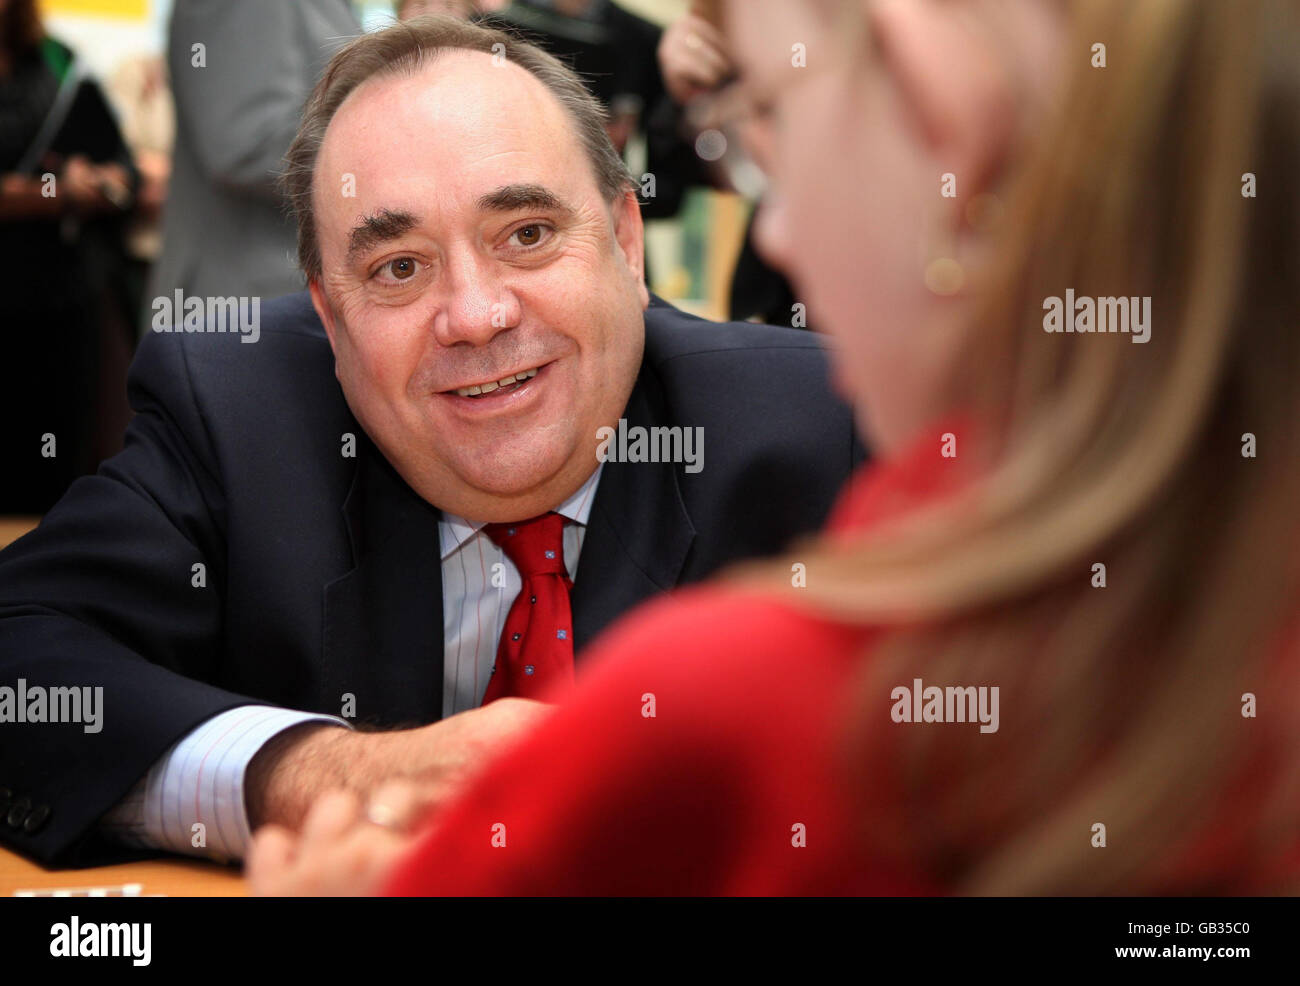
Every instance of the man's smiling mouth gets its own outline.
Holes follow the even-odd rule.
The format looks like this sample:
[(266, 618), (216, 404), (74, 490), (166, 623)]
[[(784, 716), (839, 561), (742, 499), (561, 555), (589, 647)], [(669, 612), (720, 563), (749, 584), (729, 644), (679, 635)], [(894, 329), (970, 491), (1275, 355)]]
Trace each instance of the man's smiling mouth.
[(456, 389), (452, 391), (458, 396), (471, 398), (484, 396), (498, 391), (507, 392), (517, 388), (537, 374), (539, 367), (534, 367), (500, 379)]

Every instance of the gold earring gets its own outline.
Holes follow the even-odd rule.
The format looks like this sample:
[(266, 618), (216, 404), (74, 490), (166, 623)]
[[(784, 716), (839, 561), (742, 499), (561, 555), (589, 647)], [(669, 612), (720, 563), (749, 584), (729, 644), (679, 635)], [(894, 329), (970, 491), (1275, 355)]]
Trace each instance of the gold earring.
[[(926, 288), (935, 295), (942, 297), (951, 297), (962, 289), (966, 281), (966, 273), (963, 265), (956, 259), (955, 234), (939, 219), (932, 227), (938, 231), (930, 236), (931, 249), (927, 253), (923, 276)], [(1001, 201), (993, 193), (981, 193), (969, 202), (964, 211), (967, 225), (978, 232), (986, 232), (1000, 221), (1002, 213)]]
[(934, 258), (926, 265), (924, 273), (924, 283), (928, 290), (941, 297), (949, 297), (958, 293), (965, 283), (965, 272), (963, 266), (953, 257), (944, 256)]
[(965, 270), (956, 258), (955, 242), (956, 238), (952, 223), (944, 211), (940, 211), (927, 222), (928, 230), (923, 246), (923, 282), (930, 292), (941, 297), (948, 297), (958, 293), (965, 281)]

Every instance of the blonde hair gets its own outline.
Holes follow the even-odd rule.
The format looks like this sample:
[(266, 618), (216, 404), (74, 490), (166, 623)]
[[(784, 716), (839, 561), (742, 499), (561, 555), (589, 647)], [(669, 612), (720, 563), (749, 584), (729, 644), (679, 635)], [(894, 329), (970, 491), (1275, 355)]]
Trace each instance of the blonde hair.
[[(961, 893), (1055, 893), (1295, 891), (1295, 877), (1271, 869), (1300, 829), (1300, 704), (1296, 682), (1300, 479), (1300, 67), (1300, 6), (1293, 0), (1097, 0), (1072, 4), (1068, 54), (1076, 60), (1062, 105), (1036, 132), (1009, 181), (999, 264), (986, 277), (951, 404), (971, 413), (980, 430), (957, 436), (969, 479), (960, 493), (916, 508), (844, 546), (819, 540), (776, 564), (739, 569), (733, 577), (832, 620), (891, 628), (864, 663), (863, 694), (851, 748), (867, 842)], [(942, 685), (1000, 687), (1002, 728), (988, 736), (961, 725), (907, 726), (890, 722), (890, 690), (917, 677)], [(1059, 335), (1043, 331), (1043, 300), (1071, 288), (1080, 296), (1151, 296), (1150, 342), (1136, 346), (1127, 334)], [(1206, 834), (1229, 796), (1240, 813), (1226, 831)], [(1093, 68), (1088, 54), (1096, 41), (1110, 49), (1107, 68)], [(806, 588), (790, 589), (792, 561), (806, 565)], [(1246, 692), (1257, 697), (1258, 718), (1242, 715)], [(1107, 566), (1106, 588), (1091, 584), (1097, 562)], [(1259, 198), (1243, 196), (1246, 173), (1254, 173)], [(1242, 455), (1246, 432), (1258, 443), (1255, 458)], [(1093, 845), (1097, 823), (1106, 826), (1106, 848)]]

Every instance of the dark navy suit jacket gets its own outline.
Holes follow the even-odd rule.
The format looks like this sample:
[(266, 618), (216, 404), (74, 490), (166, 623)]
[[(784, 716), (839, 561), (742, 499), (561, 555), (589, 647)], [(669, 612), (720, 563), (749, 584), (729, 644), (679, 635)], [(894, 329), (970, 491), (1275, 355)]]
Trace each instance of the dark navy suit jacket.
[[(0, 554), (0, 685), (104, 687), (103, 731), (89, 735), (80, 724), (0, 724), (0, 843), (50, 864), (84, 864), (124, 853), (103, 843), (95, 824), (169, 746), (210, 716), (250, 701), (338, 715), (344, 693), (354, 694), (357, 720), (387, 727), (435, 722), (442, 714), (443, 626), (438, 510), (415, 494), (370, 443), (345, 403), (324, 331), (304, 292), (265, 304), (257, 344), (220, 334), (151, 334), (142, 344), (128, 380), (134, 415), (123, 452), (74, 484), (36, 530)], [(732, 560), (773, 552), (822, 524), (841, 485), (862, 457), (848, 408), (830, 394), (825, 354), (811, 333), (746, 324), (719, 325), (691, 317), (657, 300), (647, 312), (644, 360), (625, 414), (629, 426), (703, 427), (704, 468), (692, 474), (681, 464), (607, 462), (591, 510), (572, 598), (575, 646), (579, 649), (622, 613), (659, 592), (704, 578)], [(357, 436), (356, 457), (342, 456), (342, 434)], [(205, 587), (194, 586), (194, 565), (205, 565)]]

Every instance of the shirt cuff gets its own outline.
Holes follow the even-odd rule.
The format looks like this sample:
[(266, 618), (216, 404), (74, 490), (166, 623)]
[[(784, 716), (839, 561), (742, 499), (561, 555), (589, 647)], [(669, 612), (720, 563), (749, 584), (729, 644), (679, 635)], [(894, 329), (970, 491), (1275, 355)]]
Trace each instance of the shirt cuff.
[(251, 836), (244, 795), (244, 776), (253, 758), (268, 741), (288, 728), (314, 721), (351, 728), (349, 723), (337, 717), (267, 706), (245, 705), (223, 712), (201, 724), (166, 751), (129, 793), (100, 820), (101, 831), (118, 843), (224, 860), (243, 859)]

